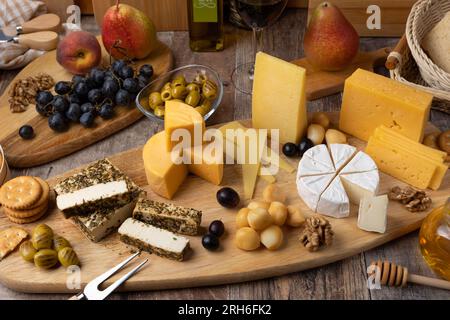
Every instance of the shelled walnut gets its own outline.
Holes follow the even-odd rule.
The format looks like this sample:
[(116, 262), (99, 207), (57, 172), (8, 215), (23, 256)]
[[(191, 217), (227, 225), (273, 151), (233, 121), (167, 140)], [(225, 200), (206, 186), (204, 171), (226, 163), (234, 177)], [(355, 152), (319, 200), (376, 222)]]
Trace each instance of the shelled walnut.
[(329, 246), (332, 244), (334, 235), (331, 225), (328, 220), (323, 217), (319, 216), (313, 216), (308, 218), (307, 218), (303, 226), (300, 236), (300, 240), (307, 249), (312, 252), (317, 251), (320, 247), (325, 246)]
[(10, 108), (11, 112), (16, 113), (24, 112), (29, 105), (34, 103), (35, 98), (38, 92), (42, 90), (47, 90), (53, 87), (54, 83), (54, 79), (49, 75), (44, 73), (40, 73), (36, 76), (23, 79), (17, 80), (12, 86), (9, 92), (9, 98)]
[(408, 187), (402, 188), (398, 186), (392, 188), (388, 195), (389, 199), (398, 201), (405, 205), (406, 209), (412, 212), (418, 212), (427, 210), (431, 206), (432, 200), (428, 196), (425, 191), (421, 191)]

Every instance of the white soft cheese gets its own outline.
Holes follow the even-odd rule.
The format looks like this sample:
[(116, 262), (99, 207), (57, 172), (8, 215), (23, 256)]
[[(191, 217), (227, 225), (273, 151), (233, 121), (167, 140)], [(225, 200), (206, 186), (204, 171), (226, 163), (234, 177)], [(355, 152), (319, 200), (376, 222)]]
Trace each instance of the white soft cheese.
[(299, 177), (297, 181), (297, 189), (299, 194), (310, 209), (315, 212), (321, 195), (326, 189), (333, 179), (335, 175), (333, 174), (327, 174), (327, 175)]
[(120, 227), (118, 232), (122, 235), (125, 235), (131, 238), (139, 240), (154, 247), (160, 248), (166, 251), (177, 253), (182, 253), (185, 249), (189, 243), (189, 239), (177, 235), (169, 231), (158, 228), (144, 223), (139, 221), (132, 218), (128, 218)]
[(364, 152), (360, 151), (356, 155), (344, 168), (340, 173), (341, 174), (366, 172), (378, 169), (376, 164), (372, 158)]
[(355, 154), (356, 154), (357, 150), (355, 147), (345, 144), (331, 144), (329, 147), (332, 159), (334, 163), (336, 170), (339, 171), (352, 159)]
[(83, 189), (78, 190), (74, 192), (65, 194), (58, 195), (56, 199), (57, 206), (60, 210), (64, 210), (78, 206), (83, 204), (87, 202), (91, 202), (112, 197), (123, 194), (128, 192), (128, 187), (125, 181), (113, 181), (113, 182), (97, 184)]
[(372, 197), (376, 195), (378, 191), (379, 187), (379, 174), (378, 170), (371, 170), (373, 171), (358, 173), (341, 175), (341, 180), (351, 203), (359, 205), (361, 201), (364, 197)]
[(350, 206), (349, 199), (342, 184), (341, 180), (339, 176), (337, 176), (321, 196), (317, 208), (318, 213), (336, 218), (341, 218), (348, 217), (350, 213)]
[(326, 167), (333, 172), (337, 171), (336, 170), (332, 160), (329, 153), (327, 146), (323, 144), (314, 147), (308, 150), (304, 153), (303, 158), (306, 157), (310, 158)]
[(382, 233), (386, 233), (387, 221), (387, 209), (389, 201), (387, 195), (376, 197), (367, 197), (362, 199), (359, 209), (358, 222), (357, 224), (359, 228), (366, 231)]

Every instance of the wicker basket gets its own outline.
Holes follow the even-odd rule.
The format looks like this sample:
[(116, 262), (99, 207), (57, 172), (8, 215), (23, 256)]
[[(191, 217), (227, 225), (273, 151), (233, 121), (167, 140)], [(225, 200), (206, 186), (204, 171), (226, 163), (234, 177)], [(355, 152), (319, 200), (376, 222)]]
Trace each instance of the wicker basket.
[(406, 34), (399, 43), (395, 50), (391, 53), (388, 59), (396, 61), (394, 64), (395, 68), (391, 68), (391, 78), (428, 92), (436, 98), (433, 108), (443, 111), (450, 114), (450, 75), (434, 64), (423, 50), (420, 44), (425, 35), (435, 26), (450, 9), (450, 0), (419, 0), (413, 7), (407, 22)]

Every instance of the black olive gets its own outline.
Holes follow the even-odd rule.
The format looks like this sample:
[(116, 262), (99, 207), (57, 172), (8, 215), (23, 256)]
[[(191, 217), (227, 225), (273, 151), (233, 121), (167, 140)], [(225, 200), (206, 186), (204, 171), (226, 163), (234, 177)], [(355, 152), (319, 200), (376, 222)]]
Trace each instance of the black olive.
[(240, 201), (240, 197), (236, 191), (232, 189), (227, 187), (228, 188), (223, 188), (218, 191), (216, 197), (219, 204), (226, 208), (234, 208), (238, 206)]

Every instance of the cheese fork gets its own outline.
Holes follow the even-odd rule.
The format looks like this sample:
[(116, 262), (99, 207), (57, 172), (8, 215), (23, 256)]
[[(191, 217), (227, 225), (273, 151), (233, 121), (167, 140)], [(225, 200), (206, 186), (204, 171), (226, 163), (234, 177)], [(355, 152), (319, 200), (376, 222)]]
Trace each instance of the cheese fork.
[(125, 275), (104, 290), (99, 290), (99, 286), (123, 268), (132, 260), (140, 254), (140, 252), (134, 254), (116, 266), (94, 279), (87, 284), (82, 293), (81, 293), (70, 298), (69, 300), (103, 300), (107, 297), (122, 284), (130, 278), (140, 270), (148, 261), (148, 259), (145, 260)]

